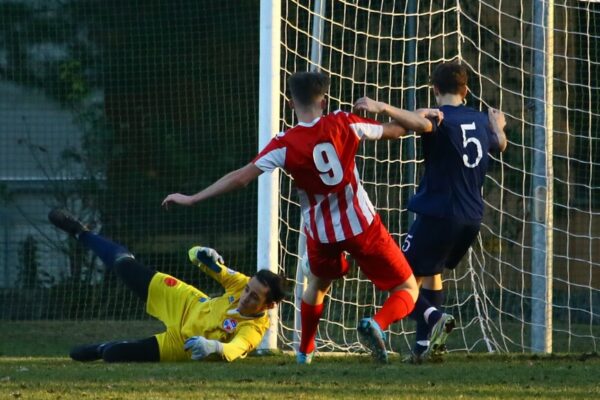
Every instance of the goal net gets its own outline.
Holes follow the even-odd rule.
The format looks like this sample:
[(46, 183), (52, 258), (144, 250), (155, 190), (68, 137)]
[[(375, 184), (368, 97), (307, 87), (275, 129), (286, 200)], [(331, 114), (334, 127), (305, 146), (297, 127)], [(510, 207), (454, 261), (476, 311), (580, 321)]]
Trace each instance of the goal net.
[[(127, 245), (142, 262), (195, 285), (211, 296), (222, 289), (188, 265), (187, 250), (194, 243), (218, 248), (230, 266), (251, 275), (257, 263), (256, 186), (195, 207), (162, 211), (160, 201), (170, 192), (192, 193), (252, 159), (256, 152), (259, 108), (259, 1), (219, 2), (176, 0), (135, 5), (130, 2), (89, 0), (37, 1), (0, 1), (0, 121), (4, 129), (0, 136), (0, 320), (130, 320), (148, 318), (141, 303), (89, 253), (48, 224), (46, 216), (50, 208), (64, 205), (105, 235)], [(460, 325), (449, 341), (450, 350), (489, 351), (527, 351), (551, 346), (554, 351), (597, 351), (600, 295), (600, 253), (598, 137), (600, 63), (599, 3), (573, 0), (485, 0), (481, 1), (423, 0), (289, 0), (273, 2), (280, 6), (277, 75), (282, 78), (275, 111), (280, 130), (296, 124), (286, 101), (286, 78), (295, 71), (321, 69), (332, 76), (329, 110), (349, 109), (354, 100), (365, 94), (407, 109), (435, 105), (427, 80), (436, 63), (460, 59), (470, 70), (468, 105), (478, 108), (498, 107), (508, 115), (508, 151), (493, 159), (484, 189), (486, 215), (479, 239), (455, 273), (445, 275), (445, 309), (456, 316)], [(364, 186), (396, 241), (401, 242), (415, 216), (405, 210), (423, 169), (419, 136), (411, 136), (394, 142), (364, 144), (357, 159)], [(318, 346), (321, 351), (361, 352), (355, 329), (357, 320), (373, 313), (385, 298), (353, 268), (351, 274), (334, 285), (319, 332)], [(279, 174), (278, 267), (297, 283), (297, 294), (302, 290), (303, 276), (297, 276), (297, 264), (303, 251), (299, 208), (290, 178)], [(281, 347), (293, 348), (298, 342), (297, 304), (292, 300), (282, 305), (277, 331)], [(415, 334), (412, 320), (391, 326), (389, 348), (398, 352), (406, 351)]]
[[(365, 95), (408, 109), (436, 106), (428, 81), (433, 68), (442, 61), (460, 60), (470, 71), (468, 105), (478, 109), (499, 108), (507, 115), (508, 150), (501, 156), (494, 155), (484, 187), (486, 211), (479, 238), (456, 271), (444, 273), (445, 310), (457, 317), (458, 327), (448, 341), (450, 350), (485, 351), (595, 351), (599, 342), (600, 242), (600, 187), (597, 126), (599, 122), (598, 94), (600, 29), (600, 5), (583, 1), (469, 1), (447, 0), (425, 1), (287, 1), (282, 4), (280, 117), (282, 130), (295, 125), (294, 117), (284, 102), (289, 99), (285, 80), (295, 71), (321, 70), (332, 76), (329, 110), (348, 109), (358, 97)], [(415, 192), (422, 169), (420, 138), (414, 135), (392, 142), (363, 144), (358, 159), (358, 167), (368, 194), (394, 238), (401, 243), (414, 217), (406, 208), (408, 198)], [(355, 329), (359, 318), (373, 314), (387, 296), (376, 291), (355, 267), (345, 279), (335, 282), (326, 303), (317, 338), (317, 348), (321, 351), (362, 352)], [(301, 285), (305, 283), (297, 265), (304, 251), (298, 204), (290, 177), (280, 175), (280, 266)], [(279, 334), (286, 347), (298, 346), (299, 289), (295, 300), (281, 306)], [(390, 327), (389, 349), (406, 353), (414, 337), (414, 322), (407, 319)]]

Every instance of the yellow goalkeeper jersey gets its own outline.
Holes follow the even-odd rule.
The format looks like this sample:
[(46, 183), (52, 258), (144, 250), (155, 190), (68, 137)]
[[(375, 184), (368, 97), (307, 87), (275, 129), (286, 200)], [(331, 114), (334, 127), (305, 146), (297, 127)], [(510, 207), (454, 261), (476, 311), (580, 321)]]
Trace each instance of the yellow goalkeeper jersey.
[(223, 343), (223, 356), (228, 362), (244, 356), (257, 347), (270, 324), (268, 313), (264, 312), (252, 317), (242, 316), (237, 310), (239, 298), (250, 278), (243, 274), (227, 268), (216, 265), (212, 268), (200, 263), (199, 268), (216, 280), (225, 288), (225, 294), (211, 298), (196, 288), (166, 274), (156, 273), (150, 284), (147, 306), (147, 312), (159, 319), (167, 326), (167, 332), (157, 335), (162, 361), (172, 361), (190, 359), (190, 353), (183, 350), (184, 342), (190, 337), (199, 335), (209, 339), (217, 340)]

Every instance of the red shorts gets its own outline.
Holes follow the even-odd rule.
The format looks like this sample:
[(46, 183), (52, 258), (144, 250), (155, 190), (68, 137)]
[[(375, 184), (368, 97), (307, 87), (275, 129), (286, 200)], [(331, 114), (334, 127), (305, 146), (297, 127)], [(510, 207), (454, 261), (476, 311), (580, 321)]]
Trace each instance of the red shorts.
[(412, 275), (412, 271), (402, 252), (385, 227), (381, 222), (380, 217), (376, 214), (374, 219), (366, 231), (352, 238), (337, 243), (319, 243), (307, 235), (307, 252), (311, 273), (320, 278), (334, 280), (342, 277), (349, 271), (349, 264), (344, 255), (344, 251), (348, 252), (357, 262), (361, 270), (379, 290), (389, 290), (404, 283)]

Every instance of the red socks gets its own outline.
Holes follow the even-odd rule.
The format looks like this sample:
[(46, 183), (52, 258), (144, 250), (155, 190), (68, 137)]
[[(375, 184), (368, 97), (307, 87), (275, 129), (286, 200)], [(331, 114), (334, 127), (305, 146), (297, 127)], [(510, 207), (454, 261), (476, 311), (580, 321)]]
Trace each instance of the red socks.
[[(377, 312), (373, 318), (383, 331), (391, 324), (407, 316), (413, 309), (415, 304), (410, 293), (404, 290), (400, 290), (393, 293), (385, 302), (382, 308)], [(315, 339), (319, 323), (323, 310), (323, 304), (313, 305), (308, 304), (302, 300), (301, 307), (301, 315), (302, 325), (300, 346), (299, 351), (306, 354), (313, 352), (315, 348)]]
[(302, 301), (301, 306), (301, 323), (302, 321), (301, 338), (299, 351), (306, 354), (313, 352), (315, 348), (315, 339), (319, 323), (323, 310), (323, 303), (316, 305), (311, 305)]
[(398, 290), (390, 295), (389, 297), (385, 302), (382, 308), (377, 312), (373, 318), (382, 330), (386, 330), (390, 324), (399, 320), (411, 313), (415, 305), (415, 303), (408, 291), (402, 290)]

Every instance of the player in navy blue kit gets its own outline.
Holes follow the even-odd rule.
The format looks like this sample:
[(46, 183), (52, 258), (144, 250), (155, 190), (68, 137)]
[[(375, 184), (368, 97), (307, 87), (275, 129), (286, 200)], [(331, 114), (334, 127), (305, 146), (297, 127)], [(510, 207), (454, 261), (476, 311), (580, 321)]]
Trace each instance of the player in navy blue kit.
[[(426, 357), (436, 357), (444, 353), (446, 338), (455, 325), (454, 317), (439, 311), (443, 301), (441, 272), (446, 268), (451, 269), (456, 267), (478, 235), (483, 215), (482, 189), (489, 162), (489, 152), (503, 152), (507, 145), (504, 129), (506, 124), (504, 114), (490, 107), (486, 114), (464, 105), (467, 89), (468, 72), (465, 66), (454, 62), (440, 64), (434, 71), (431, 79), (436, 100), (443, 117), (439, 125), (432, 121), (431, 126), (421, 133), (425, 170), (416, 193), (409, 201), (408, 208), (417, 215), (404, 241), (402, 249), (421, 287), (419, 296), (412, 315), (417, 321), (416, 341), (410, 361), (419, 363)], [(357, 109), (384, 114), (395, 120), (400, 110), (389, 105), (362, 97), (355, 105)]]

